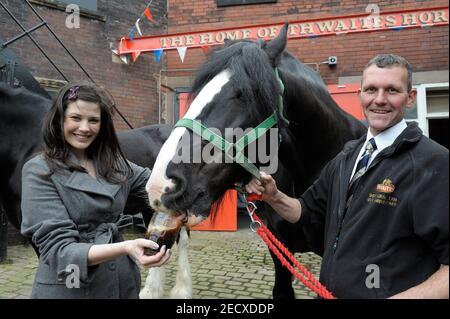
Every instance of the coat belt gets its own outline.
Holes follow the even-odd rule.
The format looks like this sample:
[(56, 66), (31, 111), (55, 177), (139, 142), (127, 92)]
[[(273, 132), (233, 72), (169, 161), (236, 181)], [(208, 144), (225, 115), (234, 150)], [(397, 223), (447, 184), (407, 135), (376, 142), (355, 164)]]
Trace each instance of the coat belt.
[(83, 224), (78, 226), (80, 237), (80, 242), (85, 242), (97, 244), (104, 244), (116, 242), (121, 241), (120, 230), (132, 225), (133, 224), (132, 215), (127, 215), (121, 214), (116, 222), (112, 223), (102, 223), (97, 225), (93, 224)]

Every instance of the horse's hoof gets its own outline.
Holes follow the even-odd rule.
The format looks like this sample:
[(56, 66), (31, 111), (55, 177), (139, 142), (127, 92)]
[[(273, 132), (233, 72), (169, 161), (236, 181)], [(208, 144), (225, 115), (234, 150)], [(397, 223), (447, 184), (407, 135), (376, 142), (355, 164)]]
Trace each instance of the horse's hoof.
[(180, 287), (175, 287), (171, 290), (170, 294), (170, 298), (173, 299), (192, 299), (192, 290), (186, 287), (178, 288)]
[(142, 289), (140, 293), (139, 294), (139, 298), (142, 299), (161, 299), (163, 298), (163, 294), (159, 293), (161, 292), (156, 292), (149, 289), (144, 289), (146, 288)]

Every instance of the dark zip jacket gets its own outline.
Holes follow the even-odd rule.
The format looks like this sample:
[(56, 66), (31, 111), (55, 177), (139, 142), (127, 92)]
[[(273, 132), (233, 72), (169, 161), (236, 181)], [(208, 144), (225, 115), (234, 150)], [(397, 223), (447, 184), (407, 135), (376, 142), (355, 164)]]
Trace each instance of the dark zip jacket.
[(323, 242), (308, 243), (313, 247), (321, 246), (324, 250), (317, 253), (323, 255), (320, 280), (337, 298), (385, 298), (408, 289), (421, 283), (438, 270), (441, 264), (449, 265), (449, 207), (448, 203), (449, 185), (449, 154), (448, 150), (424, 136), (416, 123), (409, 123), (407, 127), (394, 142), (391, 146), (380, 152), (372, 162), (356, 188), (351, 202), (346, 210), (347, 188), (356, 158), (365, 141), (365, 136), (358, 140), (348, 142), (341, 153), (328, 163), (317, 180), (301, 197), (302, 213), (299, 224), (308, 229), (323, 234)]

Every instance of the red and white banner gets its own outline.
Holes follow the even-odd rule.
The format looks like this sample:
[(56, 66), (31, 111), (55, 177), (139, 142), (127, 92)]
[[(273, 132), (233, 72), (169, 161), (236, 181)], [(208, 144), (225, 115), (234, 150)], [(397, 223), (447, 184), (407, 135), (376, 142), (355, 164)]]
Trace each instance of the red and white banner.
[[(294, 39), (299, 38), (306, 38), (344, 34), (391, 30), (400, 30), (408, 28), (429, 27), (449, 24), (449, 7), (440, 7), (392, 12), (364, 13), (356, 15), (328, 18), (306, 21), (295, 21), (289, 23), (288, 38)], [(235, 40), (248, 39), (262, 39), (267, 40), (276, 37), (283, 23), (269, 24), (198, 32), (135, 38), (133, 40), (127, 39), (120, 41), (118, 51), (120, 55), (135, 52), (145, 52), (163, 49), (168, 50), (184, 47), (189, 48), (211, 46), (222, 44), (226, 38)]]

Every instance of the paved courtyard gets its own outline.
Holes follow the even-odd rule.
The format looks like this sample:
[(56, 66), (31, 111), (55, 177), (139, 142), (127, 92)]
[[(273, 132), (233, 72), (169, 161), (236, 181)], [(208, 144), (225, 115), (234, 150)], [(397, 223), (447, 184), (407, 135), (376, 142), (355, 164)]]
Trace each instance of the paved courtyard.
[[(193, 290), (193, 298), (200, 299), (220, 298), (235, 299), (239, 298), (262, 299), (270, 299), (274, 282), (274, 270), (272, 260), (267, 247), (260, 237), (248, 229), (247, 216), (239, 216), (239, 224), (238, 231), (232, 232), (192, 231), (189, 246), (189, 257), (192, 276)], [(8, 262), (0, 264), (0, 299), (9, 298), (29, 298), (32, 284), (37, 265), (37, 259), (33, 250), (30, 246), (16, 245), (8, 247)], [(174, 284), (177, 270), (177, 248), (174, 246), (172, 258), (166, 268), (165, 294), (167, 297)], [(321, 258), (313, 254), (296, 255), (300, 262), (318, 278)], [(293, 285), (298, 299), (307, 299), (314, 298), (315, 294), (297, 282)], [(143, 284), (148, 270), (142, 267), (141, 275)], [(134, 233), (127, 233), (126, 237), (134, 237)]]

